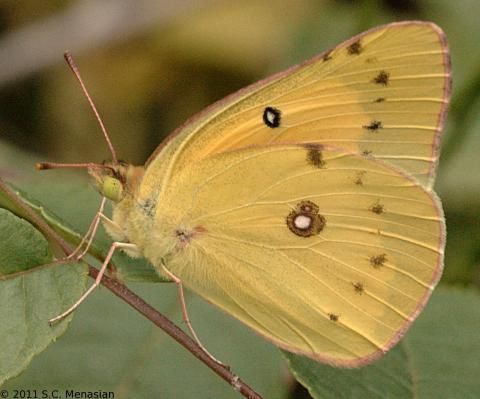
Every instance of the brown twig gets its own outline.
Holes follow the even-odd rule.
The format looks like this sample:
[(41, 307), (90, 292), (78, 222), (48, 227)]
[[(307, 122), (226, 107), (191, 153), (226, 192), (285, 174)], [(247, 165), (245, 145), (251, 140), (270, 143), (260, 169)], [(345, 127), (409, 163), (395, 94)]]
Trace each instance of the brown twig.
[[(230, 370), (227, 366), (221, 365), (216, 362), (198, 346), (196, 342), (191, 338), (179, 327), (150, 305), (119, 281), (104, 275), (101, 282), (109, 290), (128, 304), (169, 335), (223, 379), (246, 398), (253, 399), (262, 399), (262, 397)], [(67, 255), (71, 252), (71, 248), (48, 224), (23, 202), (21, 198), (0, 179), (0, 190), (4, 191), (18, 208), (27, 216), (29, 221), (36, 225), (43, 234), (51, 240), (55, 241), (59, 248)], [(89, 276), (95, 279), (99, 270), (87, 263), (89, 267)]]
[[(196, 357), (210, 368), (234, 388), (247, 398), (256, 399), (261, 399), (261, 396), (244, 382), (227, 367), (216, 362), (204, 351), (198, 346), (196, 342), (174, 323), (147, 303), (124, 285), (117, 280), (104, 275), (102, 279), (102, 284), (144, 316), (153, 323), (159, 327), (188, 350)], [(96, 268), (89, 266), (89, 274), (94, 280), (99, 272)]]

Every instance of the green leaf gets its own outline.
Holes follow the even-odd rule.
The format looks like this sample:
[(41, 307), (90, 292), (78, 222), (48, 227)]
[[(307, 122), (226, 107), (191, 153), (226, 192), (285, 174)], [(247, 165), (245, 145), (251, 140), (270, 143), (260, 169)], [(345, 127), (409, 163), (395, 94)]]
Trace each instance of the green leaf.
[(27, 270), (38, 265), (49, 262), (53, 257), (46, 242), (45, 238), (26, 221), (17, 217), (9, 211), (0, 208), (0, 233), (2, 241), (0, 255), (0, 275), (4, 277), (7, 275), (17, 272)]
[(417, 399), (428, 398), (477, 398), (480, 391), (479, 365), (480, 351), (480, 297), (477, 292), (471, 291), (462, 292), (440, 288), (436, 290), (427, 307), (400, 343), (377, 363), (358, 369), (339, 369), (320, 364), (304, 357), (284, 352), (292, 371), (297, 378), (310, 392), (315, 399), (333, 398), (337, 399), (357, 397), (380, 398), (413, 398)]
[[(18, 377), (10, 381), (1, 388), (11, 390), (29, 387), (41, 389), (73, 389), (77, 391), (114, 391), (116, 399), (185, 398), (206, 399), (216, 398), (227, 399), (241, 399), (240, 395), (229, 385), (163, 332), (123, 304), (105, 289), (98, 289), (77, 310), (68, 332), (54, 345), (33, 360), (29, 368)], [(187, 305), (191, 321), (202, 342), (213, 355), (230, 366), (239, 376), (267, 399), (272, 398), (279, 399), (286, 398), (289, 382), (282, 357), (276, 347), (259, 337), (245, 326), (215, 308), (197, 296), (187, 293)], [(184, 327), (175, 284), (138, 284), (132, 284), (131, 288), (173, 321)]]
[[(75, 204), (78, 200), (81, 206), (74, 206), (72, 201), (63, 201), (71, 205), (69, 211), (73, 218), (73, 226), (48, 209), (39, 202), (20, 190), (15, 190), (16, 197), (29, 207), (51, 227), (58, 234), (75, 248), (84, 236), (76, 230), (88, 230), (85, 226), (85, 218), (75, 218), (75, 210), (79, 215), (90, 214), (90, 221), (96, 215), (94, 206), (100, 204), (100, 195), (87, 187), (77, 186), (75, 182), (70, 179), (69, 183), (62, 183), (54, 188), (58, 191), (57, 195), (61, 198), (75, 198)], [(133, 259), (118, 250), (113, 256), (113, 263), (116, 267), (116, 278), (122, 281), (151, 282), (165, 282), (169, 280), (159, 275), (148, 261), (144, 259)], [(92, 256), (97, 259), (104, 260), (112, 242), (100, 228), (88, 252)], [(0, 186), (0, 207), (3, 207), (28, 220), (29, 216)], [(42, 192), (37, 186), (36, 190)], [(44, 186), (44, 190), (50, 189)], [(89, 213), (88, 208), (92, 208)]]
[(0, 209), (0, 376), (0, 384), (19, 373), (27, 367), (33, 356), (44, 350), (48, 345), (64, 332), (71, 317), (53, 326), (49, 325), (48, 320), (62, 312), (76, 300), (84, 290), (87, 272), (85, 265), (73, 263), (63, 264), (54, 262), (46, 240), (32, 225), (4, 209)]

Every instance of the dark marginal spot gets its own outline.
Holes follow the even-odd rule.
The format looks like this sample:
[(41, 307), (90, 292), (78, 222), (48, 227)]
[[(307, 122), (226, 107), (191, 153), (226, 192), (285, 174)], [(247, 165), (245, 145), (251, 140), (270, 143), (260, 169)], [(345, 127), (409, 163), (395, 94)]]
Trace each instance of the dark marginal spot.
[(374, 268), (378, 268), (382, 266), (383, 266), (387, 259), (387, 255), (384, 253), (370, 257), (370, 263)]
[(354, 288), (356, 293), (361, 294), (364, 292), (364, 287), (362, 283), (360, 282), (355, 282), (357, 283), (352, 283), (352, 284)]
[(362, 155), (365, 157), (370, 157), (372, 154), (372, 150), (369, 150), (367, 149), (362, 151)]
[(385, 209), (384, 210), (384, 205), (377, 201), (375, 204), (374, 203), (370, 209), (373, 213), (380, 215), (380, 214), (384, 213)]
[(332, 313), (328, 313), (329, 319), (332, 321), (337, 322), (339, 318), (339, 315)]
[(333, 50), (329, 50), (327, 51), (323, 54), (322, 59), (324, 62), (332, 59), (331, 55), (332, 51)]
[(319, 234), (324, 228), (326, 223), (326, 219), (318, 213), (320, 207), (311, 201), (305, 200), (297, 204), (294, 210), (289, 213), (286, 219), (287, 226), (291, 232), (300, 237), (308, 237)]
[(384, 97), (380, 97), (376, 99), (375, 98), (374, 103), (381, 103), (386, 101), (386, 98)]
[(307, 162), (317, 168), (323, 168), (325, 165), (325, 161), (323, 160), (322, 153), (321, 151), (323, 147), (321, 145), (312, 143), (308, 143), (304, 146), (307, 150)]
[(280, 126), (281, 118), (281, 111), (273, 107), (268, 106), (270, 107), (266, 107), (263, 113), (263, 120), (266, 125), (271, 128), (276, 128)]
[(386, 86), (389, 84), (389, 80), (390, 74), (387, 72), (383, 70), (378, 73), (378, 74), (373, 80), (374, 83), (379, 84)]
[(382, 122), (377, 120), (373, 120), (369, 125), (366, 125), (362, 126), (363, 128), (368, 130), (371, 131), (376, 131), (382, 128), (383, 128)]
[(363, 50), (362, 46), (359, 40), (358, 40), (354, 42), (347, 47), (348, 54), (353, 55), (359, 55)]
[(357, 172), (355, 182), (356, 185), (358, 185), (362, 186), (363, 184), (363, 178), (366, 173), (366, 171), (359, 171), (361, 172)]

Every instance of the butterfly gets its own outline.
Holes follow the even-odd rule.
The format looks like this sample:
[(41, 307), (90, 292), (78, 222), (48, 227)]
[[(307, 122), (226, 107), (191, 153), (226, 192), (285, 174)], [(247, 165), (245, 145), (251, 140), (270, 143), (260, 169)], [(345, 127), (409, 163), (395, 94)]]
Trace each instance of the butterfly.
[(445, 241), (445, 222), (440, 201), (432, 190), (439, 156), (440, 138), (451, 91), (450, 59), (445, 34), (431, 22), (409, 21), (379, 26), (354, 37), (312, 59), (245, 88), (208, 107), (172, 133), (141, 167), (119, 162), (112, 148), (113, 162), (87, 165), (100, 193), (115, 204), (111, 220), (101, 214), (106, 229), (115, 241), (110, 252), (122, 247), (129, 255), (147, 258), (159, 273), (194, 291), (281, 348), (336, 366), (353, 367), (373, 362), (398, 342), (426, 303), (442, 272)]

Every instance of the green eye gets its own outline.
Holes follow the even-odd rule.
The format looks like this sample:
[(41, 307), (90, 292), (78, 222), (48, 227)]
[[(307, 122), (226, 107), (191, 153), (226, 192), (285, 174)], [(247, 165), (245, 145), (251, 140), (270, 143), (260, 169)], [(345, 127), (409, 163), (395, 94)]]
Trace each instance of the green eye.
[(106, 176), (103, 181), (103, 185), (101, 189), (101, 193), (107, 198), (115, 202), (121, 201), (123, 194), (123, 186), (121, 182), (117, 179), (113, 177)]

